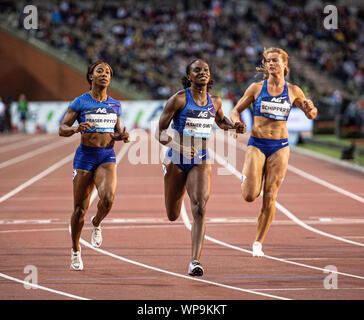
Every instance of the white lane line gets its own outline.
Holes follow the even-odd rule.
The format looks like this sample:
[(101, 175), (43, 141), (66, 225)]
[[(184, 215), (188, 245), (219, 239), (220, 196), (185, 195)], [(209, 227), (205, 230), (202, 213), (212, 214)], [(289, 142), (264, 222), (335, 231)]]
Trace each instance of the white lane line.
[[(182, 223), (180, 224), (176, 223), (172, 225), (168, 224), (158, 225), (133, 225), (111, 226), (103, 226), (103, 230), (107, 230), (128, 229), (147, 229), (174, 228), (181, 228), (181, 227), (185, 228), (183, 224)], [(63, 232), (68, 230), (67, 226), (63, 228), (47, 228), (31, 229), (27, 229), (19, 230), (21, 229), (6, 230), (0, 231), (0, 235), (2, 233), (15, 233), (36, 232), (46, 232), (61, 231)], [(83, 230), (92, 230), (92, 227), (84, 227)]]
[[(256, 289), (252, 289), (250, 290), (263, 291), (302, 291), (319, 290), (329, 290), (323, 287), (322, 288), (318, 287), (315, 287), (317, 288), (274, 288)], [(363, 288), (357, 287), (359, 288), (337, 288), (334, 290), (364, 290), (364, 288)]]
[(7, 145), (10, 143), (14, 143), (20, 140), (23, 140), (28, 138), (28, 135), (26, 134), (11, 134), (5, 135), (7, 134), (0, 136), (0, 147), (3, 145)]
[[(16, 194), (22, 190), (28, 187), (37, 181), (43, 178), (52, 172), (59, 168), (65, 164), (69, 161), (73, 159), (74, 153), (73, 153), (60, 160), (47, 169), (43, 171), (11, 191), (0, 198), (0, 203), (3, 202)], [(0, 277), (13, 281), (28, 285), (29, 286), (57, 294), (80, 300), (89, 300), (89, 299), (75, 295), (60, 291), (49, 288), (35, 284), (29, 283), (7, 275), (0, 272)]]
[(71, 294), (61, 291), (56, 290), (42, 286), (15, 278), (2, 273), (0, 273), (0, 277), (4, 278), (8, 280), (14, 281), (31, 287), (35, 289), (39, 289), (61, 295), (71, 298), (79, 300), (90, 300), (90, 299), (75, 295)]
[[(170, 224), (167, 218), (105, 218), (103, 221), (103, 225), (108, 224), (127, 224), (131, 223), (136, 224), (159, 224), (163, 223)], [(47, 224), (51, 225), (68, 223), (61, 219), (0, 219), (0, 225), (18, 225), (23, 224), (27, 225), (38, 224), (43, 225)], [(206, 217), (206, 223), (209, 225), (226, 225), (237, 226), (237, 224), (257, 224), (257, 218), (237, 218), (233, 217), (223, 218), (210, 218)], [(341, 218), (328, 221), (321, 219), (315, 220), (306, 220), (305, 223), (312, 225), (319, 224), (328, 225), (356, 224), (364, 224), (364, 219), (347, 219)], [(296, 223), (290, 219), (281, 220), (277, 219), (271, 223), (275, 225), (295, 225)], [(364, 238), (364, 236), (359, 235), (355, 236), (349, 235), (351, 236), (343, 236), (343, 238)], [(151, 213), (147, 211), (138, 211), (138, 214), (147, 216)], [(12, 212), (5, 212), (10, 215)]]
[(26, 153), (19, 156), (0, 163), (0, 169), (2, 169), (25, 160), (43, 153), (54, 149), (66, 144), (68, 144), (75, 141), (77, 137), (72, 137), (67, 139), (63, 139), (57, 142), (47, 145), (44, 146), (32, 151)]
[[(292, 165), (288, 164), (288, 165), (287, 169), (292, 172), (314, 182), (332, 190), (342, 194), (349, 197), (362, 203), (364, 203), (364, 198), (357, 195), (344, 189), (334, 185), (324, 180), (314, 176), (304, 171), (297, 168)], [(223, 138), (219, 135), (216, 135), (216, 138), (222, 142), (225, 142)], [(245, 151), (247, 150), (247, 146), (241, 143), (240, 147)], [(229, 163), (228, 165), (228, 169), (233, 168)], [(227, 142), (230, 143), (230, 141)]]
[(334, 185), (326, 181), (314, 176), (299, 169), (289, 164), (287, 169), (305, 178), (323, 186), (351, 198), (358, 201), (362, 203), (364, 203), (364, 198), (363, 198), (344, 189)]
[[(364, 276), (361, 276), (345, 273), (317, 267), (304, 264), (286, 260), (284, 259), (278, 258), (271, 256), (266, 255), (262, 256), (269, 259), (294, 265), (312, 269), (321, 271), (325, 272), (334, 273), (345, 276), (364, 280)], [(252, 251), (241, 248), (227, 243), (206, 235), (205, 234), (205, 239), (225, 247), (252, 255)], [(181, 216), (183, 221), (185, 225), (188, 230), (191, 230), (191, 225), (183, 200), (181, 210)]]
[(74, 153), (72, 153), (57, 162), (48, 168), (32, 178), (28, 180), (11, 191), (4, 195), (0, 197), (0, 203), (2, 203), (16, 194), (21, 191), (28, 187), (37, 181), (43, 178), (52, 172), (56, 170), (65, 164), (73, 159)]
[[(30, 179), (13, 190), (0, 198), (0, 203), (8, 199), (17, 193), (31, 185), (35, 182), (43, 178), (49, 174), (62, 166), (69, 161), (73, 159), (74, 153), (73, 153), (62, 159), (50, 167), (39, 174)], [(89, 299), (70, 294), (61, 291), (55, 290), (45, 287), (29, 283), (7, 275), (0, 272), (0, 276), (6, 279), (36, 287), (43, 290), (66, 296), (77, 299), (88, 300)]]
[(340, 160), (323, 154), (306, 149), (302, 147), (296, 146), (292, 146), (291, 148), (295, 153), (302, 154), (309, 157), (314, 158), (328, 162), (339, 166), (358, 171), (362, 173), (364, 173), (364, 167), (359, 165), (359, 164), (348, 162), (344, 160)]
[(38, 136), (31, 138), (27, 140), (25, 138), (25, 140), (18, 143), (8, 145), (1, 147), (0, 148), (0, 153), (4, 153), (9, 151), (19, 149), (23, 147), (28, 146), (32, 144), (39, 143), (45, 140), (51, 140), (51, 136), (49, 135), (46, 135), (42, 136)]
[[(84, 240), (85, 239), (80, 238), (80, 243), (88, 247), (93, 250), (116, 259), (148, 269), (178, 277), (194, 281), (196, 281), (225, 288), (263, 296), (283, 300), (291, 300), (287, 298), (271, 295), (244, 289), (223, 284), (206, 280), (195, 278), (188, 276), (176, 273), (170, 271), (155, 267), (132, 260), (112, 253), (108, 251), (97, 248), (94, 248), (91, 244)], [(128, 148), (123, 148), (117, 156), (116, 163), (118, 164), (126, 153)], [(98, 190), (94, 189), (91, 196), (89, 207), (95, 199), (97, 195), (97, 191)], [(70, 225), (69, 227), (69, 231), (71, 234)]]
[(92, 245), (86, 241), (80, 238), (80, 243), (91, 249), (100, 253), (125, 262), (136, 265), (140, 267), (159, 272), (173, 276), (203, 283), (220, 287), (234, 290), (261, 296), (282, 300), (292, 300), (287, 298), (279, 296), (261, 293), (256, 291), (250, 290), (245, 289), (224, 284), (197, 278), (193, 278), (190, 276), (185, 275), (173, 272), (141, 263), (121, 256), (112, 253), (108, 251), (97, 248), (92, 247)]
[(278, 210), (279, 210), (289, 218), (296, 223), (302, 227), (308, 230), (326, 237), (358, 246), (364, 247), (364, 244), (354, 241), (346, 239), (342, 237), (333, 235), (329, 233), (327, 233), (312, 227), (308, 225), (299, 219), (288, 210), (276, 201), (276, 206)]
[[(319, 230), (308, 225), (302, 221), (294, 215), (287, 209), (279, 203), (276, 200), (276, 208), (279, 210), (290, 219), (302, 227), (313, 232), (324, 236), (330, 238), (340, 241), (359, 246), (364, 247), (364, 244), (346, 239), (341, 237), (330, 234)], [(218, 163), (223, 166), (227, 169), (240, 180), (241, 180), (241, 173), (236, 170), (232, 165), (226, 162), (226, 160), (216, 153), (213, 150), (209, 149), (210, 153), (213, 154)]]

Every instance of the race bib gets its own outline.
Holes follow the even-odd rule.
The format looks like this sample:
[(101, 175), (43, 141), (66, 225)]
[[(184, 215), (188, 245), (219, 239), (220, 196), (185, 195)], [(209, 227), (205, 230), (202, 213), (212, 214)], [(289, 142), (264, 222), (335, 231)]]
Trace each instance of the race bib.
[(288, 97), (285, 96), (281, 97), (275, 97), (271, 98), (267, 97), (262, 99), (260, 109), (260, 113), (264, 115), (266, 117), (278, 120), (287, 120), (287, 119), (289, 115), (291, 106), (289, 102), (286, 100), (284, 100)]
[(192, 136), (200, 138), (209, 138), (215, 119), (215, 112), (209, 109), (207, 110), (188, 110), (185, 125), (183, 132), (185, 135)]
[(90, 123), (94, 125), (93, 126), (92, 128), (86, 130), (85, 132), (93, 132), (112, 133), (114, 132), (114, 128), (117, 122), (117, 115), (114, 109), (110, 108), (98, 108), (96, 109), (90, 109), (85, 112), (85, 121)]

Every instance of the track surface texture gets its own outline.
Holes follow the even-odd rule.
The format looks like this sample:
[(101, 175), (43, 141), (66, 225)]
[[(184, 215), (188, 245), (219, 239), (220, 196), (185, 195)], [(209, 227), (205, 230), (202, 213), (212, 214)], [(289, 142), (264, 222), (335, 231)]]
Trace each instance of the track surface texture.
[[(69, 225), (73, 205), (72, 190), (72, 162), (74, 153), (79, 143), (79, 137), (63, 138), (53, 135), (15, 135), (0, 136), (0, 300), (62, 300), (66, 299), (123, 300), (364, 300), (364, 173), (292, 151), (287, 174), (278, 194), (276, 215), (263, 245), (265, 256), (261, 258), (251, 257), (251, 246), (255, 235), (257, 218), (261, 205), (261, 196), (253, 203), (245, 202), (240, 193), (240, 173), (243, 166), (247, 134), (236, 139), (236, 162), (227, 166), (223, 150), (213, 147), (211, 154), (213, 158), (210, 200), (207, 205), (207, 226), (201, 262), (205, 270), (203, 277), (194, 278), (186, 275), (191, 253), (190, 223), (192, 219), (189, 198), (185, 196), (180, 218), (174, 222), (168, 221), (164, 207), (162, 163), (146, 164), (132, 164), (139, 139), (127, 145), (117, 142), (115, 149), (119, 162), (117, 169), (118, 186), (113, 208), (102, 224), (103, 242), (101, 249), (92, 248), (90, 244), (91, 228), (90, 217), (96, 213), (97, 197), (96, 192), (86, 216), (81, 242), (84, 271), (69, 271), (71, 244)], [(229, 142), (224, 142), (225, 153)], [(151, 145), (149, 136), (147, 144)]]

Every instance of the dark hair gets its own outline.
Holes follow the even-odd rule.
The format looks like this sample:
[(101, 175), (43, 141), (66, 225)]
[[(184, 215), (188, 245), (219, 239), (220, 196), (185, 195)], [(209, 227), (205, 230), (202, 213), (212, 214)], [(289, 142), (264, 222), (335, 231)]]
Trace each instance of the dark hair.
[[(185, 88), (187, 88), (191, 87), (191, 82), (188, 78), (187, 76), (190, 74), (191, 65), (197, 61), (202, 61), (206, 63), (207, 64), (204, 60), (200, 59), (193, 59), (186, 67), (186, 75), (181, 78), (181, 82), (185, 90)], [(214, 80), (210, 78), (210, 79), (207, 85), (207, 91), (209, 91), (212, 87), (214, 83)], [(211, 73), (211, 68), (210, 70), (210, 75)]]
[(90, 85), (90, 90), (92, 87), (92, 80), (88, 77), (91, 75), (92, 75), (94, 70), (97, 65), (101, 64), (105, 64), (109, 67), (111, 74), (112, 77), (113, 75), (113, 71), (111, 67), (108, 62), (102, 61), (96, 61), (88, 66), (87, 74), (86, 76), (87, 80)]

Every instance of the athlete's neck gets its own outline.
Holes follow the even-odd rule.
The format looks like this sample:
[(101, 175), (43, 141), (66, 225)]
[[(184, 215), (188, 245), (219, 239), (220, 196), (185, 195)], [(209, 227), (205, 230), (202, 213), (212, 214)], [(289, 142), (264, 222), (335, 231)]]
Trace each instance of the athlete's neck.
[(96, 87), (93, 86), (89, 93), (93, 99), (101, 102), (106, 101), (108, 96), (107, 93), (107, 88), (105, 87), (101, 88), (96, 86)]
[(270, 86), (278, 87), (279, 88), (283, 86), (284, 86), (285, 82), (284, 75), (283, 77), (280, 75), (270, 75), (267, 82)]
[(191, 93), (195, 95), (207, 96), (206, 95), (207, 91), (207, 87), (205, 86), (199, 86), (192, 84), (192, 86), (190, 88)]

